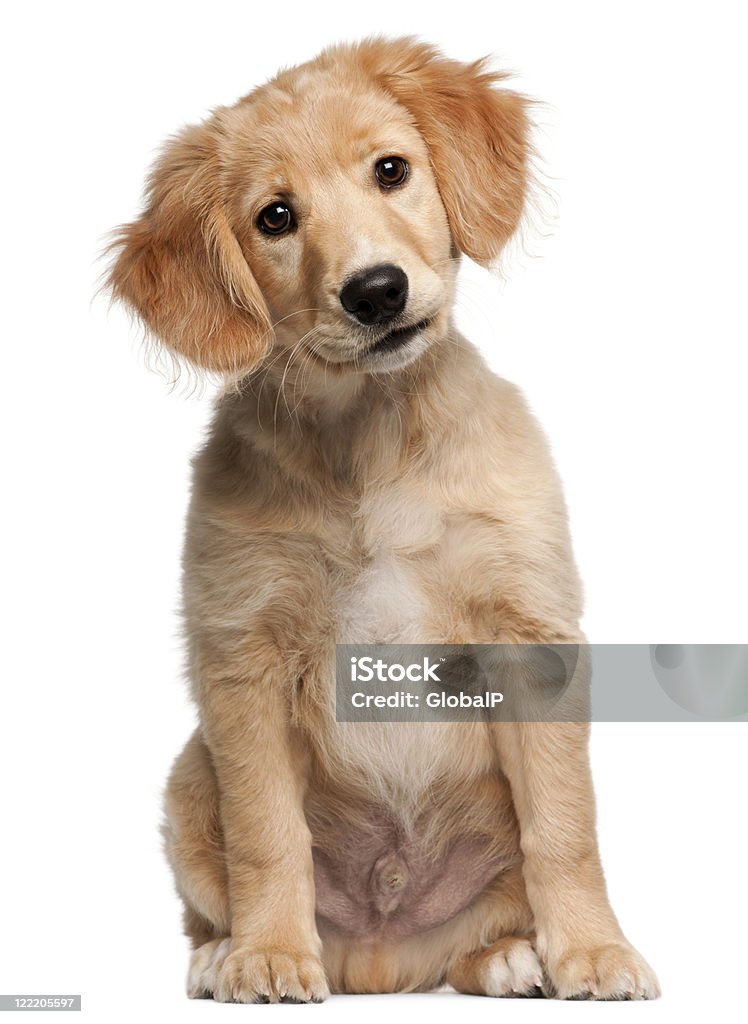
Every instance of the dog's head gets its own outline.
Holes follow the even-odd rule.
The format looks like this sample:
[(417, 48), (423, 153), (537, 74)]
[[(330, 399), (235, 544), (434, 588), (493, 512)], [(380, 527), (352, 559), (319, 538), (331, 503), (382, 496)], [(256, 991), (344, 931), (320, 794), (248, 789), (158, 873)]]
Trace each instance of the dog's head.
[(518, 224), (526, 194), (527, 145), (526, 101), (514, 93), (494, 87), (503, 75), (485, 70), (484, 60), (465, 65), (445, 58), (432, 47), (414, 40), (373, 38), (354, 45), (332, 46), (307, 65), (285, 71), (232, 106), (217, 109), (204, 124), (187, 128), (169, 142), (149, 177), (146, 208), (138, 220), (120, 229), (113, 246), (117, 254), (108, 279), (114, 295), (133, 307), (153, 335), (193, 364), (219, 372), (243, 373), (262, 361), (274, 346), (296, 348), (312, 361), (341, 372), (392, 370), (413, 360), (447, 328), (459, 252), (485, 265), (494, 259)]

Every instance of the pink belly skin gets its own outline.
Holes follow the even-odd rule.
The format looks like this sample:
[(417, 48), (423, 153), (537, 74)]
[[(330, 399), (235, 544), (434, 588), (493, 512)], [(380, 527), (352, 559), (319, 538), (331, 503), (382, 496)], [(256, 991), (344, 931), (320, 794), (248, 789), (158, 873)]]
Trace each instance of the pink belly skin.
[(347, 832), (333, 854), (313, 846), (317, 915), (337, 930), (357, 939), (372, 942), (394, 942), (431, 929), (451, 919), (467, 907), (496, 876), (517, 863), (517, 856), (500, 843), (483, 836), (466, 836), (453, 841), (440, 857), (434, 857), (417, 835), (405, 836), (396, 826), (384, 827), (379, 821), (367, 832)]

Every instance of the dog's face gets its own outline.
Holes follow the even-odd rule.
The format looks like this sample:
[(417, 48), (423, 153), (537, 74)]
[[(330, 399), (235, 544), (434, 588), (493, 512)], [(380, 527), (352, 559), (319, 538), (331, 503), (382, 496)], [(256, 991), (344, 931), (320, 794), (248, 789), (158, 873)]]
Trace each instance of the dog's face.
[(501, 75), (442, 58), (432, 47), (409, 40), (370, 39), (354, 46), (331, 47), (309, 64), (284, 72), (230, 108), (219, 108), (205, 124), (185, 130), (167, 145), (149, 180), (147, 208), (139, 220), (122, 228), (114, 246), (120, 252), (109, 277), (114, 293), (134, 307), (154, 335), (195, 364), (223, 372), (244, 373), (280, 348), (334, 373), (387, 372), (413, 361), (447, 329), (458, 256), (462, 251), (483, 264), (494, 258), (517, 225), (525, 196), (527, 148), (524, 102), (517, 94), (492, 88)]
[(307, 73), (293, 91), (270, 90), (236, 112), (227, 176), (228, 214), (231, 225), (267, 305), (278, 346), (296, 349), (300, 358), (334, 365), (338, 372), (389, 370), (412, 361), (446, 328), (454, 274), (450, 229), (424, 139), (408, 118), (407, 111), (389, 96), (371, 88), (341, 95), (339, 84), (323, 68)]

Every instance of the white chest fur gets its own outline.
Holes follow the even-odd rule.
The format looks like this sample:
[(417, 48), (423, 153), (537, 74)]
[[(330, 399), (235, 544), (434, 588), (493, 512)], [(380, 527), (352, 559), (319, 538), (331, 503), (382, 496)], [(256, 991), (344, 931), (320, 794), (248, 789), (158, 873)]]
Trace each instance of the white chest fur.
[[(432, 627), (435, 612), (430, 603), (439, 597), (425, 586), (420, 559), (430, 548), (433, 557), (438, 557), (438, 546), (444, 536), (444, 522), (432, 506), (403, 485), (380, 493), (366, 503), (362, 519), (368, 560), (354, 580), (336, 591), (337, 644), (417, 644), (437, 639), (426, 635)], [(479, 772), (489, 755), (474, 743), (466, 751), (464, 726), (451, 723), (412, 722), (336, 723), (331, 733), (339, 765), (366, 778), (369, 792), (377, 792), (384, 803), (396, 806), (403, 818), (418, 807), (423, 794), (441, 777), (465, 771), (467, 775)]]
[(422, 640), (422, 627), (427, 611), (423, 592), (417, 575), (402, 554), (387, 547), (381, 547), (351, 584), (341, 587), (336, 595), (337, 642), (342, 644), (401, 643), (417, 643)]
[(338, 627), (338, 643), (423, 643), (423, 628), (428, 615), (427, 596), (414, 556), (437, 545), (445, 530), (442, 518), (430, 502), (411, 485), (399, 483), (370, 493), (362, 503), (357, 523), (368, 558), (352, 582), (340, 587), (336, 595), (336, 608)]

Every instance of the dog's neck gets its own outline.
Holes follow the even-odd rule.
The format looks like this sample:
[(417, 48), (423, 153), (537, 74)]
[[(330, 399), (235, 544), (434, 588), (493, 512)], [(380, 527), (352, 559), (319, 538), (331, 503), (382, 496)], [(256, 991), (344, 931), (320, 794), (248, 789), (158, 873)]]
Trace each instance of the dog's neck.
[(436, 339), (418, 360), (390, 374), (340, 373), (315, 364), (294, 368), (277, 365), (262, 367), (241, 381), (235, 393), (227, 393), (220, 402), (227, 428), (278, 464), (286, 474), (301, 479), (355, 484), (358, 479), (395, 475), (402, 470), (404, 460), (415, 451), (422, 451), (448, 428), (451, 409), (458, 416), (458, 406), (467, 399), (460, 382), (464, 372), (481, 358), (450, 323), (443, 337)]

